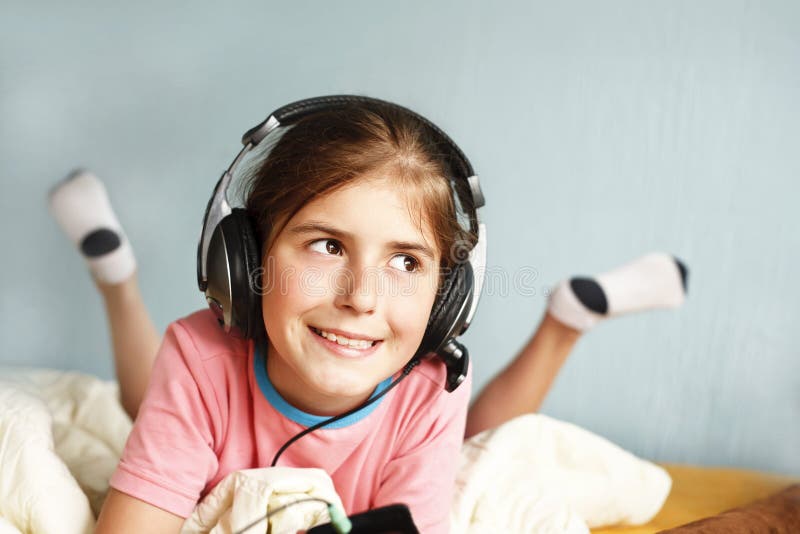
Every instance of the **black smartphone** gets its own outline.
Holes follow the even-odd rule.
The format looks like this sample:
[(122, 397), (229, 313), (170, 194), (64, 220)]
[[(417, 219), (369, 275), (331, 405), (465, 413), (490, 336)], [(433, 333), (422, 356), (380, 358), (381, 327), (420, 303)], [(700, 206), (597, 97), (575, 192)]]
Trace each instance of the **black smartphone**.
[[(352, 526), (351, 534), (420, 534), (414, 523), (410, 512), (407, 506), (402, 504), (394, 504), (349, 516)], [(328, 523), (308, 529), (307, 534), (338, 534), (332, 525)]]

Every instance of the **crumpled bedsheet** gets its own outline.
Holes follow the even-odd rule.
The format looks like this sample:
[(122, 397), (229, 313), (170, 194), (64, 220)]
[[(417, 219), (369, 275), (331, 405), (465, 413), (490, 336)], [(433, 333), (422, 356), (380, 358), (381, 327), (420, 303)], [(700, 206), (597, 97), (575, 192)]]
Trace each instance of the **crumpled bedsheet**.
[(488, 430), (467, 440), (462, 447), (455, 497), (451, 511), (451, 530), (455, 533), (472, 533), (487, 532), (588, 533), (590, 528), (614, 525), (634, 525), (646, 523), (660, 510), (671, 489), (671, 478), (663, 468), (637, 457), (605, 439), (575, 425), (540, 414), (528, 414), (516, 418), (495, 429)]
[[(539, 414), (527, 414), (471, 438), (462, 448), (451, 518), (452, 533), (474, 533), (492, 531), (536, 533), (588, 533), (590, 528), (615, 524), (640, 524), (649, 521), (663, 505), (672, 484), (669, 476), (662, 468), (638, 458), (605, 439), (579, 427)], [(0, 533), (72, 534), (92, 532), (112, 475), (132, 425), (119, 403), (116, 383), (81, 373), (16, 367), (0, 369)], [(203, 500), (184, 524), (183, 532), (232, 533), (264, 513), (289, 502), (315, 496), (341, 505), (330, 477), (321, 470), (278, 467), (246, 470), (229, 474)], [(272, 532), (290, 532), (328, 522), (327, 510), (322, 503), (308, 502), (291, 507), (269, 519)]]

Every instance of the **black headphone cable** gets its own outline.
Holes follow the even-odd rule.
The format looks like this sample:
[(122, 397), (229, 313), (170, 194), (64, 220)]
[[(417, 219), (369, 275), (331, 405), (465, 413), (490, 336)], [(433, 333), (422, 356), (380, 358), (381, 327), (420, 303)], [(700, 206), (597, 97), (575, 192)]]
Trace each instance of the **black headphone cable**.
[(378, 400), (392, 389), (410, 373), (413, 368), (420, 364), (420, 358), (414, 358), (406, 364), (402, 370), (402, 374), (396, 379), (385, 389), (377, 395), (369, 399), (360, 405), (348, 411), (330, 418), (322, 421), (300, 432), (285, 443), (277, 452), (270, 467), (274, 467), (282, 453), (292, 444), (304, 436), (320, 428), (342, 419), (357, 412)]
[[(344, 418), (358, 411), (375, 402), (387, 393), (408, 375), (414, 367), (420, 364), (420, 359), (415, 357), (405, 365), (400, 376), (379, 394), (369, 399), (357, 407), (338, 415), (325, 420), (304, 430), (293, 437), (282, 446), (274, 457), (271, 467), (275, 466), (280, 456), (290, 445), (304, 436), (322, 427)], [(304, 502), (314, 501), (321, 502), (327, 505), (332, 524), (337, 532), (345, 533), (349, 532), (351, 526), (347, 516), (342, 514), (333, 504), (325, 500), (317, 498), (309, 498), (289, 503), (255, 520), (236, 532), (236, 534), (243, 533), (262, 521), (290, 506)]]

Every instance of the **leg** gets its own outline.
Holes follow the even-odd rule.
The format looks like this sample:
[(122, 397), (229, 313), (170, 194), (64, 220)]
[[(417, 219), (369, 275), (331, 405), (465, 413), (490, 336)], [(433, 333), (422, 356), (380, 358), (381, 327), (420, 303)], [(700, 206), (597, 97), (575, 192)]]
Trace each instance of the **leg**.
[(112, 339), (116, 375), (119, 383), (121, 402), (124, 408), (131, 418), (135, 418), (147, 387), (151, 369), (161, 342), (161, 338), (148, 313), (139, 289), (136, 273), (122, 283), (110, 285), (95, 281), (103, 298)]
[(592, 278), (574, 277), (558, 284), (549, 300), (547, 312), (534, 336), (512, 362), (485, 387), (471, 407), (467, 417), (466, 438), (499, 425), (517, 416), (538, 410), (556, 375), (582, 333), (605, 319), (638, 311), (659, 308), (674, 308), (682, 305), (686, 293), (688, 270), (682, 262), (667, 254), (653, 253), (637, 259), (615, 269)]
[(538, 411), (558, 372), (580, 336), (581, 332), (563, 324), (547, 312), (533, 336), (513, 361), (504, 369), (485, 387), (469, 410), (465, 435), (468, 438), (485, 430), (496, 427), (513, 418), (526, 413)]
[(160, 344), (160, 338), (148, 314), (139, 290), (136, 275), (136, 262), (129, 242), (113, 210), (103, 183), (88, 171), (78, 169), (53, 186), (48, 193), (49, 210), (66, 235), (77, 247), (86, 260), (93, 278), (104, 300), (112, 339), (115, 365), (122, 405), (131, 418), (135, 418), (146, 388), (151, 368)]

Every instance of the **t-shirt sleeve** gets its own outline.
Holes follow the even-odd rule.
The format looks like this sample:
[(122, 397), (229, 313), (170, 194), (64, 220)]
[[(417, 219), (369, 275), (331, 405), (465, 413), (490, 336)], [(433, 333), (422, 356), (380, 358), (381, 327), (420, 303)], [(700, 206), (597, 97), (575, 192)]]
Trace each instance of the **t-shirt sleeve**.
[(425, 534), (445, 534), (449, 532), (451, 506), (461, 448), (463, 441), (472, 380), (471, 368), (465, 381), (452, 394), (442, 390), (429, 410), (425, 410), (424, 415), (406, 439), (408, 446), (400, 449), (399, 454), (388, 462), (384, 468), (381, 485), (372, 504), (372, 508), (401, 503), (407, 505), (418, 529)]
[(172, 322), (167, 329), (153, 367), (148, 388), (117, 468), (110, 481), (110, 487), (182, 517), (190, 516), (207, 482), (212, 479), (219, 467), (215, 447), (215, 437), (219, 431), (218, 407), (214, 400), (214, 392), (193, 339), (188, 330), (178, 322)]

